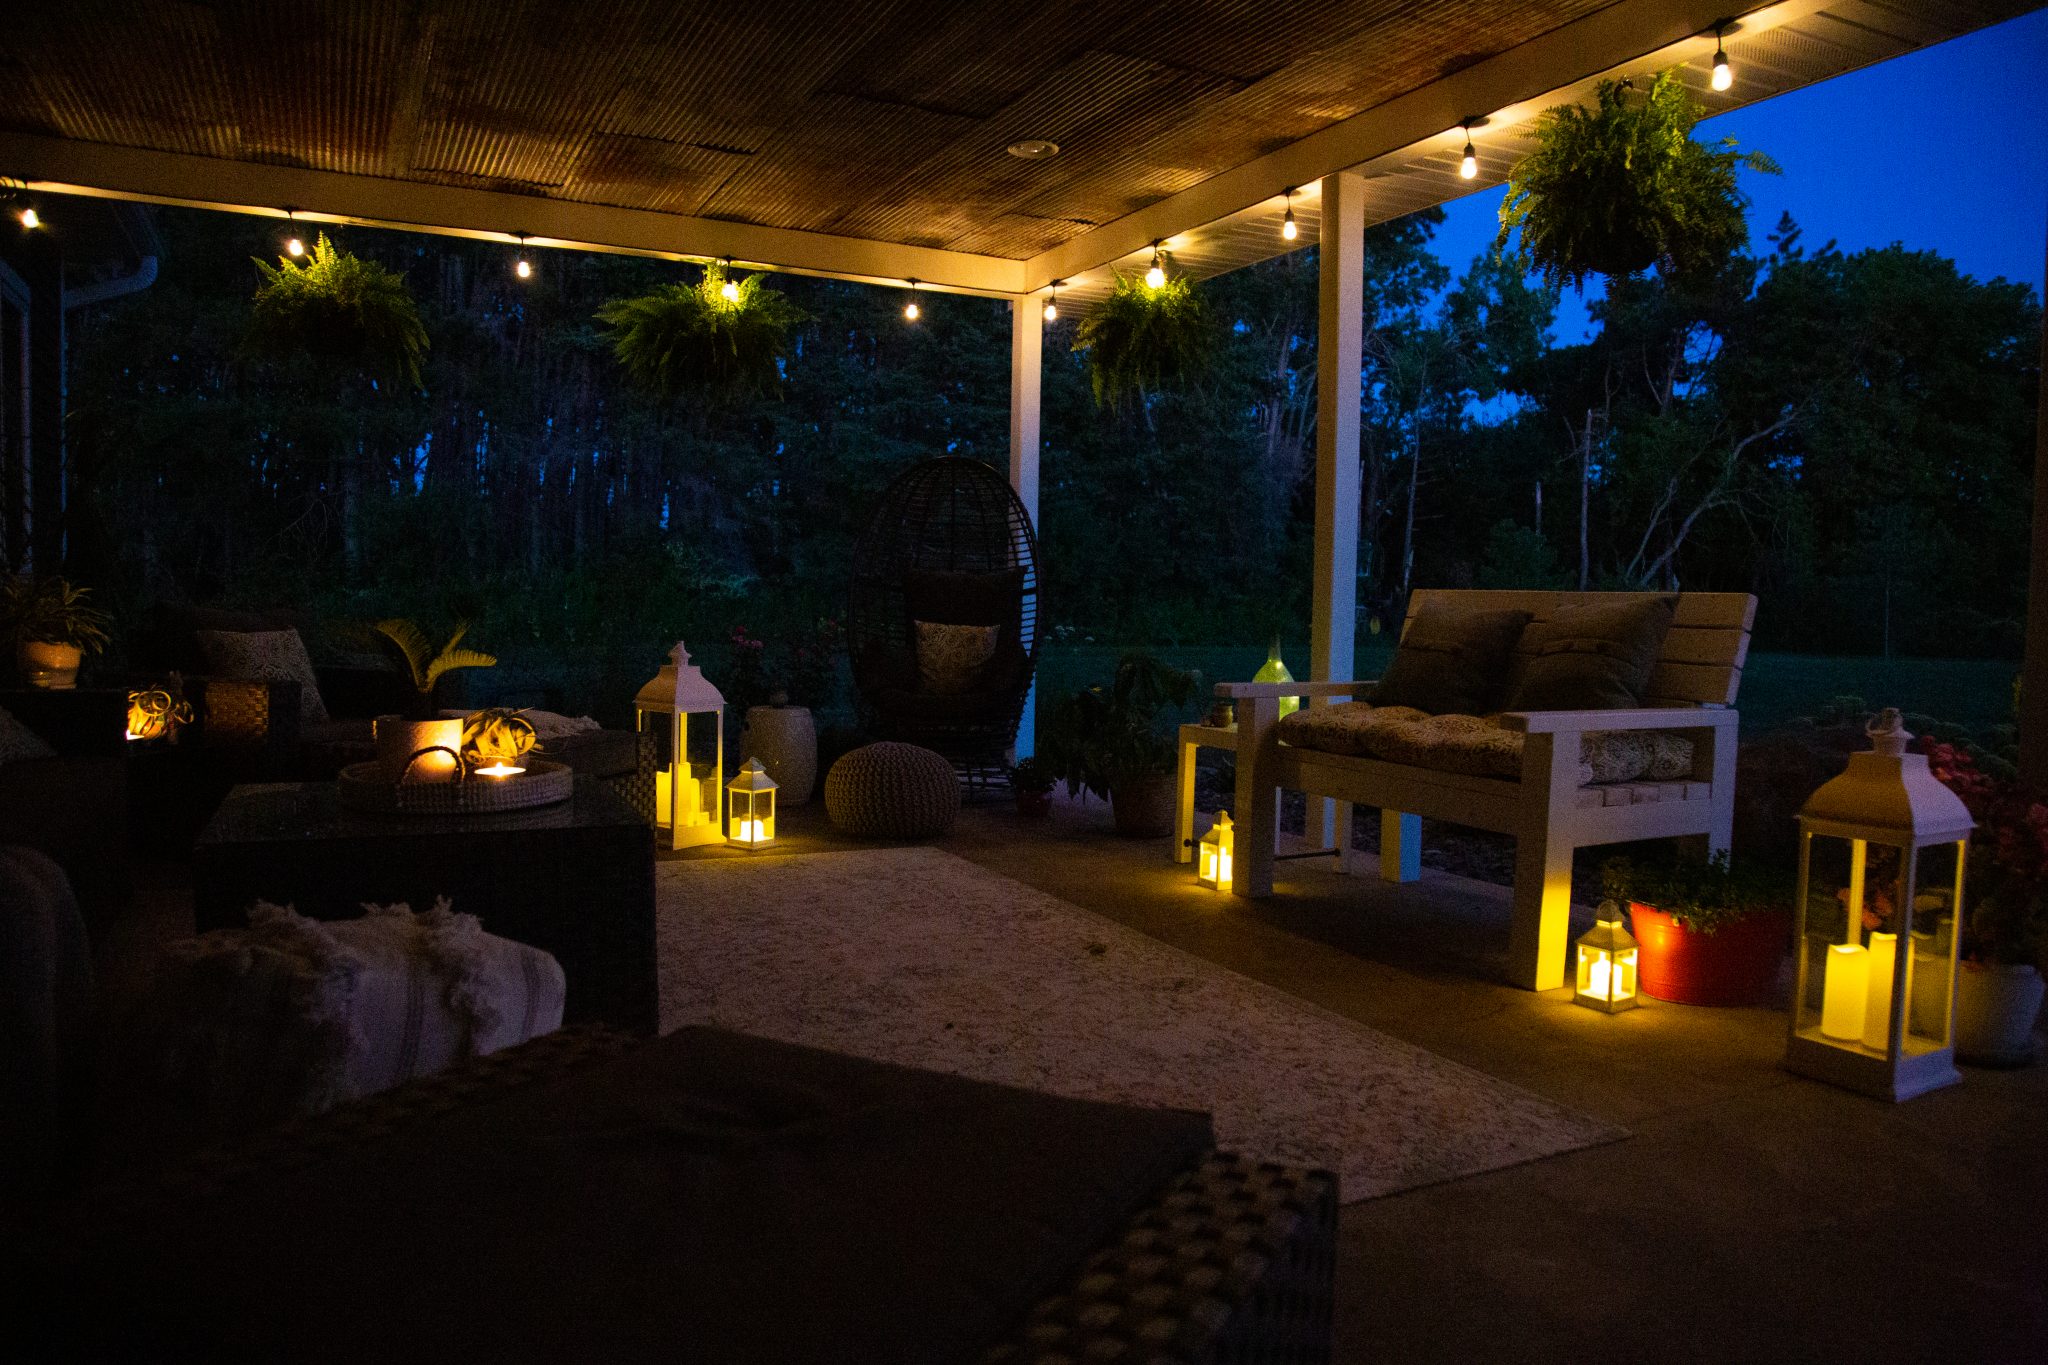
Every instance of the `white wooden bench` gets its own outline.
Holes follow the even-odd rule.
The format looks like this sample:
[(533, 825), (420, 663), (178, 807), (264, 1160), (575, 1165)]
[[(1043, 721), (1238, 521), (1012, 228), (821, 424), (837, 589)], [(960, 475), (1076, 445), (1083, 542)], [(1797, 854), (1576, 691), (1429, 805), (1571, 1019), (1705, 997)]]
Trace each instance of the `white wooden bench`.
[[(1508, 976), (1516, 984), (1533, 990), (1555, 989), (1565, 981), (1573, 853), (1582, 847), (1669, 836), (1697, 837), (1714, 852), (1728, 848), (1732, 830), (1738, 714), (1733, 708), (1746, 656), (1756, 599), (1748, 594), (1682, 593), (1642, 709), (1508, 713), (1501, 723), (1526, 733), (1519, 780), (1472, 776), (1281, 744), (1275, 729), (1282, 697), (1301, 697), (1309, 707), (1369, 696), (1373, 682), (1223, 683), (1215, 692), (1234, 701), (1237, 715), (1235, 810), (1238, 814), (1233, 890), (1243, 897), (1265, 897), (1273, 892), (1277, 791), (1289, 789), (1339, 801), (1337, 857), (1348, 868), (1352, 804), (1381, 810), (1380, 872), (1385, 880), (1410, 881), (1419, 875), (1420, 821), (1425, 818), (1514, 835), (1517, 847)], [(1692, 781), (1579, 785), (1579, 743), (1586, 731), (1681, 729), (1696, 733)], [(1427, 602), (1527, 610), (1540, 622), (1568, 602), (1627, 600), (1635, 594), (1520, 591), (1424, 590), (1411, 595), (1409, 620)]]

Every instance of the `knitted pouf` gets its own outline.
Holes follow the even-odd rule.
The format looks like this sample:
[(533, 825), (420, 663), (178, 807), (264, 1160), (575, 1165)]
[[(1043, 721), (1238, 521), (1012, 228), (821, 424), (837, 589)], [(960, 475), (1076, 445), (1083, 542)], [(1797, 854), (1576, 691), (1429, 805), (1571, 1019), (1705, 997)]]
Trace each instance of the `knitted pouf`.
[(914, 745), (880, 741), (845, 754), (830, 768), (824, 791), (827, 813), (834, 826), (851, 835), (880, 838), (922, 838), (950, 831), (961, 804), (959, 784), (951, 764), (939, 754)]

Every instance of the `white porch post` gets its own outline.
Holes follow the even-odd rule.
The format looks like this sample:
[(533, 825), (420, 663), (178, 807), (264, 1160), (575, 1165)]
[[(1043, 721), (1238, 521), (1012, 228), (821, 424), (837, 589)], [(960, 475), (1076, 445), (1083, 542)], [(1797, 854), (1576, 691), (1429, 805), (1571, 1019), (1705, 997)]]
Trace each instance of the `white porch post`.
[[(1310, 680), (1350, 680), (1354, 671), (1357, 544), (1360, 514), (1360, 422), (1362, 363), (1364, 180), (1356, 175), (1337, 173), (1322, 179), (1319, 264), (1317, 438)], [(1336, 813), (1333, 802), (1321, 801), (1320, 828), (1322, 847), (1332, 845)], [(1311, 808), (1307, 833), (1312, 840), (1318, 836), (1316, 811)]]
[[(1043, 330), (1042, 311), (1037, 299), (1026, 296), (1011, 300), (1012, 324), (1010, 425), (1010, 479), (1036, 531), (1039, 519), (1039, 463), (1041, 444), (1041, 389)], [(1015, 757), (1020, 760), (1035, 753), (1035, 680), (1027, 696), (1015, 743)], [(1038, 630), (1046, 628), (1041, 617)]]

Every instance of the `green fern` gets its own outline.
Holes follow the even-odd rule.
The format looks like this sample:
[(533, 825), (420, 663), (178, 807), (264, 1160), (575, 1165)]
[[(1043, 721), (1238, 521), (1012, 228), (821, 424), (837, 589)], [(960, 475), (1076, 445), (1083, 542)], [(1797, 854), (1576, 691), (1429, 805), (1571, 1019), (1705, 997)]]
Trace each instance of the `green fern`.
[(1522, 253), (1548, 284), (1582, 286), (1590, 276), (1627, 277), (1655, 267), (1678, 277), (1710, 274), (1747, 243), (1746, 198), (1738, 189), (1738, 169), (1778, 174), (1779, 167), (1761, 152), (1738, 150), (1732, 137), (1710, 146), (1691, 136), (1704, 112), (1672, 71), (1657, 74), (1644, 94), (1627, 82), (1601, 81), (1594, 110), (1568, 104), (1545, 111), (1538, 125), (1538, 146), (1515, 166), (1501, 210), (1496, 250), (1503, 250), (1518, 228)]
[(419, 388), (429, 338), (403, 276), (381, 265), (338, 250), (322, 232), (304, 264), (282, 257), (275, 268), (257, 259), (260, 276), (243, 342), (244, 356), (266, 360), (281, 352), (302, 352), (328, 362), (357, 368), (381, 384)]
[(597, 310), (596, 318), (611, 328), (614, 354), (633, 380), (665, 402), (689, 393), (718, 399), (770, 394), (779, 388), (791, 330), (806, 320), (806, 315), (779, 292), (765, 286), (763, 274), (750, 275), (735, 282), (733, 298), (725, 298), (726, 269), (713, 264), (697, 284), (668, 284), (640, 297), (614, 301)]
[(1097, 406), (1114, 407), (1127, 399), (1181, 387), (1199, 381), (1214, 361), (1215, 339), (1206, 300), (1186, 276), (1171, 276), (1157, 290), (1144, 284), (1140, 277), (1117, 272), (1112, 294), (1085, 317), (1077, 327), (1072, 349), (1085, 353), (1091, 386)]
[(417, 623), (407, 619), (395, 618), (377, 622), (375, 631), (391, 641), (407, 663), (416, 690), (423, 696), (431, 696), (441, 676), (455, 669), (496, 666), (496, 657), (475, 650), (458, 648), (468, 629), (467, 621), (458, 624), (448, 641), (437, 650)]

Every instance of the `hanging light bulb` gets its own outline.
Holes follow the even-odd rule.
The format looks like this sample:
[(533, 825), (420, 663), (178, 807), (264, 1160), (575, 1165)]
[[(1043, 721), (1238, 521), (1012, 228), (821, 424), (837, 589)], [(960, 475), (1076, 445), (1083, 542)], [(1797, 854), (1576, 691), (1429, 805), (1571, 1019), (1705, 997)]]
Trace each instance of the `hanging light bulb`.
[(1060, 281), (1054, 281), (1050, 287), (1050, 291), (1046, 302), (1043, 308), (1043, 317), (1045, 322), (1050, 323), (1057, 321), (1058, 316), (1057, 299), (1057, 292)]
[(1299, 230), (1291, 204), (1291, 195), (1293, 191), (1289, 189), (1286, 193), (1288, 201), (1281, 228), (1281, 235), (1284, 241), (1293, 241), (1298, 238)]
[(1468, 180), (1474, 179), (1478, 176), (1479, 165), (1474, 144), (1471, 139), (1470, 124), (1464, 125), (1466, 137), (1459, 169), (1460, 178)]
[(288, 236), (284, 244), (285, 251), (290, 257), (297, 258), (303, 256), (305, 249), (304, 242), (295, 227), (295, 209), (287, 205), (285, 210), (288, 224)]
[(528, 235), (522, 232), (515, 235), (521, 249), (514, 265), (514, 273), (519, 280), (527, 280), (531, 278), (533, 268), (524, 253), (524, 246)]
[(918, 288), (918, 281), (911, 279), (909, 285), (912, 292), (912, 297), (903, 310), (905, 321), (914, 322), (918, 321), (921, 315), (921, 311), (916, 299), (916, 292)]
[[(721, 285), (720, 292), (722, 299), (729, 303), (738, 302), (740, 291), (739, 284), (728, 276)], [(731, 266), (731, 258), (726, 258), (722, 263), (723, 267), (729, 271)]]
[(1723, 45), (1723, 31), (1726, 26), (1725, 22), (1715, 24), (1716, 50), (1712, 63), (1711, 86), (1714, 91), (1726, 91), (1732, 87), (1733, 81), (1732, 69)]
[(1166, 276), (1160, 251), (1156, 243), (1150, 265), (1144, 277), (1144, 283), (1148, 288), (1156, 290), (1163, 287), (1166, 282)]
[(19, 220), (25, 229), (34, 230), (40, 226), (41, 220), (34, 206), (23, 207), (19, 214)]

